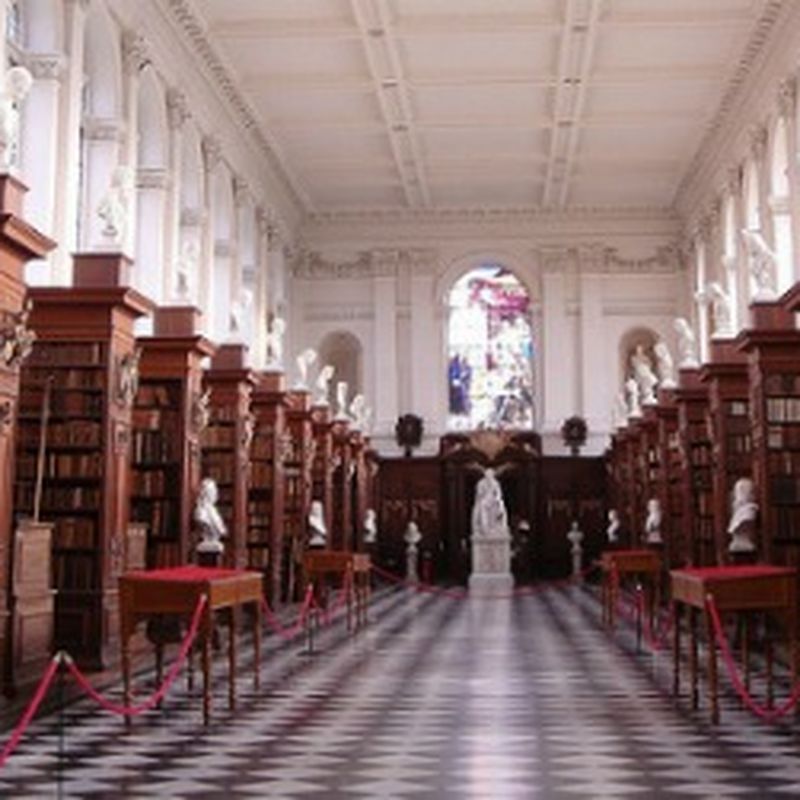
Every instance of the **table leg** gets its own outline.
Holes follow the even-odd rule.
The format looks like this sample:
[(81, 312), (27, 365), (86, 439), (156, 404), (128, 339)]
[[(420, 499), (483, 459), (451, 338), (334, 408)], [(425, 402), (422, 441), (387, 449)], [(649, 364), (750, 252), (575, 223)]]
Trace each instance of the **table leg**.
[(681, 636), (680, 632), (681, 616), (681, 609), (680, 604), (673, 600), (672, 603), (672, 612), (674, 624), (673, 635), (673, 696), (678, 699), (680, 692), (680, 658)]
[(236, 674), (237, 652), (236, 621), (237, 615), (235, 605), (229, 609), (230, 628), (229, 633), (229, 708), (235, 711), (236, 703)]
[(717, 669), (716, 642), (713, 624), (710, 613), (706, 609), (705, 613), (706, 631), (708, 654), (708, 677), (709, 691), (711, 706), (711, 720), (712, 724), (719, 724), (718, 682)]
[(774, 689), (773, 670), (774, 662), (773, 645), (770, 628), (769, 619), (765, 614), (765, 656), (766, 678), (767, 702), (767, 707), (771, 710), (774, 706)]
[(691, 605), (688, 610), (689, 634), (689, 663), (690, 683), (691, 705), (692, 709), (697, 709), (699, 704), (698, 679), (698, 652), (697, 629), (697, 612)]
[(261, 605), (259, 601), (254, 601), (255, 611), (253, 618), (254, 620), (254, 630), (253, 634), (254, 646), (254, 688), (257, 692), (260, 688), (260, 674), (261, 652), (261, 632), (262, 626), (261, 609)]
[(204, 613), (204, 620), (202, 642), (202, 660), (203, 682), (203, 716), (204, 724), (208, 725), (210, 721), (211, 703), (211, 642), (213, 627), (213, 612), (207, 607)]

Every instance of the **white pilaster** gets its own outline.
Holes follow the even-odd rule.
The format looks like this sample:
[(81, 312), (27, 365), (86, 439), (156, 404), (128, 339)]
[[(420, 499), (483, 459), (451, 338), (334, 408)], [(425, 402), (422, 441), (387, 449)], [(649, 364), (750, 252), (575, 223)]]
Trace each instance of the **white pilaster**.
[(167, 203), (168, 175), (164, 169), (140, 169), (137, 178), (138, 214), (137, 223), (136, 260), (134, 274), (134, 286), (159, 305), (166, 299), (163, 291), (164, 283), (162, 273), (163, 266), (167, 261), (165, 250), (164, 229), (165, 211)]
[(598, 370), (604, 368), (608, 344), (604, 337), (602, 304), (603, 292), (603, 277), (597, 274), (581, 274), (580, 279), (580, 317), (582, 413), (592, 434), (608, 430), (610, 423), (608, 415), (613, 397), (608, 393), (609, 383), (598, 381)]
[(569, 345), (570, 339), (566, 309), (566, 282), (564, 273), (551, 271), (543, 273), (542, 280), (543, 298), (544, 356), (544, 432), (558, 431), (565, 417), (573, 413), (572, 400), (574, 393), (574, 353), (570, 352)]
[(426, 431), (443, 431), (446, 425), (446, 411), (447, 407), (445, 354), (442, 345), (442, 328), (437, 324), (434, 285), (433, 265), (422, 261), (413, 264), (410, 279), (410, 300), (411, 318), (410, 322), (411, 344), (411, 409), (423, 418)]
[[(162, 277), (162, 296), (170, 300), (176, 298), (177, 288), (177, 268), (182, 255), (183, 238), (181, 234), (181, 201), (183, 129), (189, 114), (186, 96), (171, 88), (167, 93), (167, 110), (169, 126), (168, 161), (170, 180), (166, 190), (164, 217), (164, 267)], [(200, 236), (195, 236), (193, 240), (199, 244)], [(196, 276), (191, 277), (196, 282)]]
[(398, 413), (397, 358), (397, 314), (396, 275), (381, 274), (379, 269), (373, 280), (374, 323), (375, 383), (373, 394), (375, 403), (376, 423), (376, 435), (386, 434), (393, 430)]

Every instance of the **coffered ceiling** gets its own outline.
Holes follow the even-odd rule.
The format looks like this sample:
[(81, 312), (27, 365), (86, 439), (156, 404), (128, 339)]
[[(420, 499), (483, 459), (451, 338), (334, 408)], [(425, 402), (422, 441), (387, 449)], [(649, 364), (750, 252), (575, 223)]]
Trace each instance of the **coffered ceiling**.
[(349, 210), (621, 206), (671, 206), (677, 188), (718, 109), (763, 15), (772, 4), (767, 0), (194, 0), (211, 42), (251, 106), (307, 213)]

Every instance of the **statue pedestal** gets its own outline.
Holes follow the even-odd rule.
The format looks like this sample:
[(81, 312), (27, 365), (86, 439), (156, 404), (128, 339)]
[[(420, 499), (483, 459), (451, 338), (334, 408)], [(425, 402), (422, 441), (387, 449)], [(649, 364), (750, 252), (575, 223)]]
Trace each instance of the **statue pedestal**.
[(472, 539), (472, 573), (469, 579), (469, 591), (476, 596), (508, 592), (513, 589), (514, 583), (510, 568), (511, 558), (511, 542), (508, 536), (484, 537)]

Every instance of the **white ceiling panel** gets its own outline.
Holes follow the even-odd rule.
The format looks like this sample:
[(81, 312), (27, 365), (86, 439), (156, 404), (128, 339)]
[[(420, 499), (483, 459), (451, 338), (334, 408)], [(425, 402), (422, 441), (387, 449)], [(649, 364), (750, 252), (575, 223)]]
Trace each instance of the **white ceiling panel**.
[(191, 0), (243, 95), (274, 144), (286, 175), (300, 186), (315, 210), (415, 208), (601, 205), (669, 205), (767, 7), (765, 0)]

